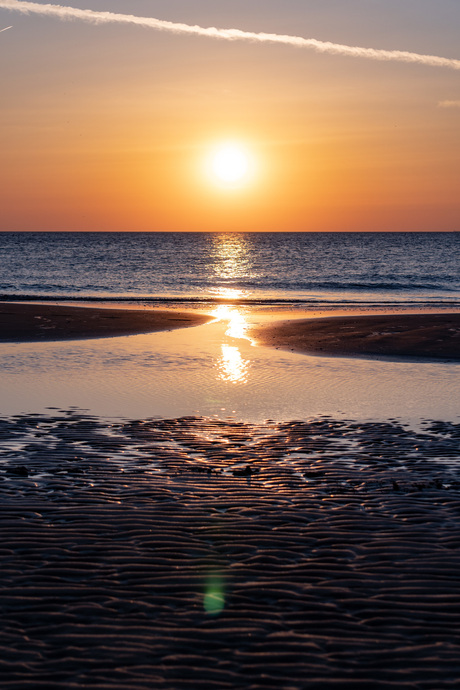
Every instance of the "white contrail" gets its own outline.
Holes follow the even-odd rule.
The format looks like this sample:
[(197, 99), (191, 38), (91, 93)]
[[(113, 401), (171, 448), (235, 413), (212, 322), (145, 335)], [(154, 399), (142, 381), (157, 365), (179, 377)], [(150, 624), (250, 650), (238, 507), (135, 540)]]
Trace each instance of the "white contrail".
[(144, 17), (107, 12), (95, 11), (51, 4), (38, 4), (34, 2), (18, 0), (0, 0), (0, 8), (6, 9), (27, 14), (32, 13), (57, 17), (61, 19), (76, 19), (97, 24), (102, 23), (116, 23), (133, 24), (144, 27), (177, 34), (186, 34), (233, 41), (246, 41), (264, 43), (277, 43), (302, 48), (309, 48), (319, 52), (358, 57), (384, 61), (396, 61), (451, 68), (460, 70), (460, 60), (396, 50), (387, 50), (350, 46), (327, 42), (290, 35), (248, 32), (237, 29), (221, 29), (213, 27), (204, 27)]
[(6, 27), (2, 29), (0, 29), (0, 33), (12, 28), (12, 26), (7, 26), (9, 27)]

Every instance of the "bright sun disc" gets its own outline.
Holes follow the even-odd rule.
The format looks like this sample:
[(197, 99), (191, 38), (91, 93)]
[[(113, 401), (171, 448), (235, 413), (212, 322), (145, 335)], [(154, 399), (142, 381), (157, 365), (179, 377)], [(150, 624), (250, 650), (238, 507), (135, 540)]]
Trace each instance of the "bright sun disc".
[(226, 144), (217, 149), (212, 156), (211, 166), (212, 172), (217, 181), (226, 184), (236, 184), (241, 182), (247, 177), (250, 167), (250, 161), (248, 153), (240, 146), (233, 144)]

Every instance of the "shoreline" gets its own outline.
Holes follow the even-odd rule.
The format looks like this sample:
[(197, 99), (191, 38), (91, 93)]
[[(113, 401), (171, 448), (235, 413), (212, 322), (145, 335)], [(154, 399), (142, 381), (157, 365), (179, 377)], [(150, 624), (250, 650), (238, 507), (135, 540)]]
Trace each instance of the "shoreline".
[(0, 342), (37, 342), (87, 339), (131, 335), (177, 329), (200, 325), (209, 322), (212, 317), (197, 312), (168, 310), (102, 307), (32, 303), (0, 302)]
[[(460, 361), (460, 312), (435, 312), (430, 309), (411, 311), (375, 309), (371, 310), (338, 308), (334, 311), (315, 309), (299, 318), (299, 313), (294, 311), (265, 313), (253, 311), (263, 319), (249, 318), (248, 334), (260, 345), (295, 352), (322, 356), (415, 358), (420, 359)], [(215, 316), (192, 310), (187, 311), (129, 307), (97, 306), (37, 303), (0, 302), (0, 342), (38, 342), (74, 340), (122, 336), (170, 330), (202, 325), (211, 321)]]

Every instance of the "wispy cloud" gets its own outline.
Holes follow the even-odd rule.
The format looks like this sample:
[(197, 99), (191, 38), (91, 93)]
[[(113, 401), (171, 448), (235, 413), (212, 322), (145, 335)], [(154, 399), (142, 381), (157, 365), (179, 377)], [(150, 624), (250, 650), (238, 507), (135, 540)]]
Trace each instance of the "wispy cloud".
[(444, 100), (439, 102), (437, 106), (444, 108), (460, 108), (460, 99), (458, 100)]
[(221, 29), (214, 27), (204, 27), (132, 15), (95, 11), (51, 4), (39, 4), (32, 2), (17, 0), (0, 0), (0, 8), (6, 9), (25, 14), (31, 13), (55, 17), (65, 20), (79, 20), (99, 24), (113, 23), (124, 24), (131, 24), (162, 31), (178, 34), (193, 35), (229, 41), (247, 41), (257, 43), (273, 43), (288, 45), (300, 48), (307, 48), (319, 52), (384, 61), (395, 61), (456, 69), (460, 69), (460, 60), (430, 55), (425, 55), (406, 51), (386, 50), (345, 45), (322, 41), (312, 38), (306, 38), (290, 35), (250, 32), (232, 28), (228, 29)]
[(7, 26), (9, 27), (6, 27), (2, 29), (0, 29), (0, 33), (12, 28), (12, 26)]

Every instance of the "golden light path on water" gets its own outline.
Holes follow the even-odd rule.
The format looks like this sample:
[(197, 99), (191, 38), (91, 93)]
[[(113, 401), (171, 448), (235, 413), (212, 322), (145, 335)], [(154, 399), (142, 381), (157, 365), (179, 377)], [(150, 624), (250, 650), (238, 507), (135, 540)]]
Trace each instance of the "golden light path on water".
[[(243, 356), (241, 344), (236, 341), (243, 340), (248, 342), (253, 346), (257, 344), (248, 335), (249, 323), (244, 310), (234, 303), (245, 296), (245, 292), (235, 287), (220, 287), (213, 292), (219, 300), (225, 300), (226, 304), (221, 304), (211, 313), (216, 322), (223, 321), (228, 323), (224, 336), (228, 340), (220, 344), (220, 356), (217, 361), (218, 380), (232, 384), (248, 384), (251, 361)], [(228, 235), (218, 234), (212, 237), (213, 251), (213, 258), (212, 269), (219, 280), (230, 281), (240, 281), (249, 277), (254, 281), (257, 277), (257, 273), (251, 263), (247, 241), (244, 235), (234, 234)]]
[[(229, 382), (235, 384), (247, 382), (249, 373), (249, 360), (244, 358), (237, 344), (225, 342), (221, 344), (221, 357), (217, 360), (218, 374), (218, 378), (223, 381)], [(228, 325), (224, 336), (233, 339), (243, 339), (248, 341), (253, 345), (254, 343), (247, 334), (247, 330), (249, 326), (248, 322), (243, 311), (234, 306), (224, 305), (220, 305), (211, 313), (217, 321), (227, 321)]]
[[(223, 235), (219, 234), (212, 237), (211, 240), (213, 249), (212, 254), (212, 270), (220, 282), (225, 281), (237, 281), (247, 279), (248, 277), (255, 278), (254, 268), (250, 259), (250, 247), (244, 235)], [(225, 287), (221, 287), (217, 290), (217, 294), (230, 299), (243, 295), (242, 291), (237, 288)]]
[(218, 362), (220, 371), (219, 376), (220, 380), (227, 381), (234, 383), (241, 383), (247, 381), (248, 368), (247, 363), (243, 358), (238, 348), (225, 344), (221, 345), (222, 355)]

